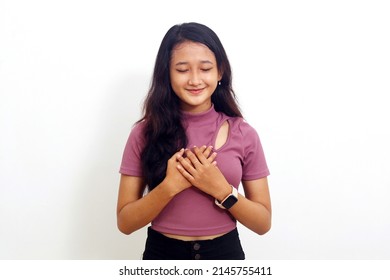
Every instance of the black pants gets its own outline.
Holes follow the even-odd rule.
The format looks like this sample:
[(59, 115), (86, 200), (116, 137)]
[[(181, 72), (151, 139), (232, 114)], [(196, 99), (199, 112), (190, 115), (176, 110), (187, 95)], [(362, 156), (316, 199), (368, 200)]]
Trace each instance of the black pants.
[(245, 256), (240, 241), (237, 229), (235, 229), (224, 235), (211, 240), (189, 241), (185, 241), (169, 238), (149, 227), (148, 230), (148, 235), (143, 256), (143, 260), (222, 260), (244, 260)]

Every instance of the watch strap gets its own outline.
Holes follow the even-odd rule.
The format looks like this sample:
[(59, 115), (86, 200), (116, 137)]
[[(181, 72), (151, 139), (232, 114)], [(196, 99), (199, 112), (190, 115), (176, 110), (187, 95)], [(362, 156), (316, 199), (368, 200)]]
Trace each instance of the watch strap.
[(227, 209), (227, 208), (223, 206), (225, 205), (223, 205), (225, 201), (229, 199), (229, 198), (233, 196), (236, 200), (238, 197), (238, 191), (235, 187), (231, 185), (232, 189), (232, 192), (227, 196), (220, 202), (216, 199), (215, 200), (215, 204), (221, 208), (223, 209)]

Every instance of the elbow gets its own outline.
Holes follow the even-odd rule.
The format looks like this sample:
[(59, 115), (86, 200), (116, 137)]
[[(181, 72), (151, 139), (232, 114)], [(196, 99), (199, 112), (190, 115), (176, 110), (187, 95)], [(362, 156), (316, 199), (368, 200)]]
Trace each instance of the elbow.
[(133, 230), (125, 223), (118, 217), (117, 222), (117, 227), (120, 232), (126, 235), (129, 235), (135, 231)]
[(257, 232), (259, 235), (263, 235), (267, 233), (271, 230), (272, 222), (272, 215), (270, 209), (269, 212), (263, 218), (259, 225), (258, 231)]
[(127, 229), (119, 223), (117, 225), (119, 231), (124, 234), (126, 235), (130, 235), (132, 233), (131, 231)]
[(271, 218), (269, 218), (264, 221), (264, 220), (258, 224), (257, 228), (254, 231), (259, 235), (263, 235), (270, 231), (272, 223), (271, 222)]
[(270, 231), (271, 227), (271, 223), (270, 223), (267, 225), (263, 226), (259, 228), (256, 232), (258, 235), (264, 235)]
[(129, 235), (135, 231), (131, 225), (131, 222), (128, 221), (125, 216), (123, 212), (119, 210), (117, 213), (116, 217), (117, 219), (117, 227), (120, 232), (126, 235)]
[(125, 227), (121, 226), (118, 225), (118, 228), (120, 232), (126, 235), (129, 235), (135, 231), (133, 230), (131, 230)]
[(118, 226), (119, 231), (124, 234), (127, 235), (129, 235), (133, 232), (129, 231), (128, 231), (119, 227)]

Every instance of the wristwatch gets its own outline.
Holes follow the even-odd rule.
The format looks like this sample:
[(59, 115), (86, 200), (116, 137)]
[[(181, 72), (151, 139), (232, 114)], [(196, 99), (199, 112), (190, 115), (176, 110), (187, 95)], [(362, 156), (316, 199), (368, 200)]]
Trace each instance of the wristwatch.
[(215, 204), (221, 208), (224, 209), (228, 209), (232, 207), (238, 200), (238, 190), (234, 187), (231, 184), (232, 190), (231, 194), (230, 194), (220, 202), (216, 199), (215, 200)]

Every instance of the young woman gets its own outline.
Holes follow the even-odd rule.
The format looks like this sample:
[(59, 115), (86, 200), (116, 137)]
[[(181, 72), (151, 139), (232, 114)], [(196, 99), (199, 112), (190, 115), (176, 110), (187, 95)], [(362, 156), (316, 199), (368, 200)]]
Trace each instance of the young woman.
[[(231, 68), (225, 51), (217, 35), (207, 26), (197, 23), (186, 23), (171, 27), (163, 39), (157, 55), (151, 86), (144, 104), (144, 114), (142, 119), (133, 127), (124, 151), (120, 172), (121, 176), (117, 212), (118, 229), (125, 234), (129, 234), (151, 223), (148, 232), (143, 259), (244, 259), (245, 255), (242, 248), (236, 226), (236, 220), (258, 234), (265, 234), (271, 227), (271, 205), (267, 179), (269, 173), (260, 140), (255, 130), (244, 120), (238, 107), (232, 85)], [(245, 196), (238, 193), (238, 185), (242, 185)]]

